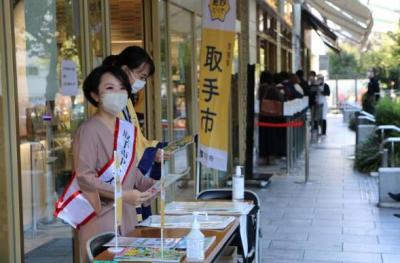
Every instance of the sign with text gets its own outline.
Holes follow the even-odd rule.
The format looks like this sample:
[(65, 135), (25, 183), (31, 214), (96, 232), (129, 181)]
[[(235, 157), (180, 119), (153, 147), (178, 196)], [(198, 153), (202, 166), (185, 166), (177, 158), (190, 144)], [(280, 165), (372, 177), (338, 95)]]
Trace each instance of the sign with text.
[(65, 96), (76, 96), (78, 93), (78, 83), (77, 70), (75, 62), (71, 60), (63, 60), (61, 66), (61, 94)]
[(209, 0), (203, 2), (202, 41), (201, 45), (199, 87), (199, 118), (200, 162), (207, 167), (223, 171), (227, 171), (229, 130), (228, 117), (230, 97), (232, 64), (233, 51), (235, 36), (236, 6), (236, 0)]

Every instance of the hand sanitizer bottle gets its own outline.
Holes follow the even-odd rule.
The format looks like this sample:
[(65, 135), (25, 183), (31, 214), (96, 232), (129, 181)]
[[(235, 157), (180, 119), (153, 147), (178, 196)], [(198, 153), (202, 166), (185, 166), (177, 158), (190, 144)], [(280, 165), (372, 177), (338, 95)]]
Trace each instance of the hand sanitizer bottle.
[(244, 198), (244, 177), (241, 170), (241, 166), (236, 166), (235, 173), (232, 179), (232, 199), (235, 200), (243, 200)]
[(198, 212), (193, 212), (194, 218), (191, 231), (189, 233), (186, 238), (187, 246), (187, 251), (186, 260), (192, 262), (200, 262), (204, 261), (204, 236), (202, 232), (200, 230), (200, 225), (197, 220)]

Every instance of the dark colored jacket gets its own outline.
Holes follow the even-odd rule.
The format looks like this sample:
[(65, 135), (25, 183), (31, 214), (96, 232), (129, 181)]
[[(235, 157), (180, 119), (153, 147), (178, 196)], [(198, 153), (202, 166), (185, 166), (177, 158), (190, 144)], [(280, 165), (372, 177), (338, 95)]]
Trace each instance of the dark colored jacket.
[(370, 78), (370, 80), (368, 84), (368, 88), (367, 93), (370, 95), (375, 95), (375, 93), (379, 93), (380, 92), (380, 88), (378, 79), (374, 77)]
[(261, 90), (263, 91), (262, 96), (260, 93), (260, 101), (263, 99), (267, 99), (281, 101), (283, 102), (284, 100), (284, 96), (277, 87), (276, 85), (272, 84), (261, 84), (260, 87), (260, 92)]
[(328, 84), (324, 83), (323, 95), (326, 96), (330, 96), (330, 88)]

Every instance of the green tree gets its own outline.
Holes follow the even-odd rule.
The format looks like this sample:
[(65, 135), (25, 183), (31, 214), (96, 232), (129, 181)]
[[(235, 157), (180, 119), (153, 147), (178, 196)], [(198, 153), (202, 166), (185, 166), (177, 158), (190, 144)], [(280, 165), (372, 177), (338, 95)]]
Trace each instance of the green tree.
[(329, 74), (332, 76), (337, 76), (340, 78), (349, 78), (366, 76), (367, 71), (373, 68), (378, 69), (380, 79), (384, 86), (399, 86), (400, 80), (400, 29), (395, 30), (397, 31), (384, 33), (373, 33), (370, 37), (369, 43), (362, 52), (358, 46), (344, 43), (340, 45), (342, 49), (340, 53), (328, 52), (330, 63)]
[(339, 78), (352, 78), (357, 75), (359, 74), (358, 69), (359, 62), (358, 62), (356, 54), (351, 52), (344, 49), (339, 53), (331, 52), (328, 53), (329, 59), (329, 75), (332, 76), (336, 76)]

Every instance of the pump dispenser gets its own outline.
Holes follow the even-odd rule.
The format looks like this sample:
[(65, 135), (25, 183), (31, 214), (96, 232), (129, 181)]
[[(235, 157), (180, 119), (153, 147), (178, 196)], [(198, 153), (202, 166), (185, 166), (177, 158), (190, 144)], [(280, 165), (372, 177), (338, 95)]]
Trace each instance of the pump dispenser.
[(192, 262), (199, 262), (204, 261), (204, 240), (205, 238), (203, 234), (200, 230), (200, 225), (197, 219), (199, 212), (193, 212), (194, 220), (193, 222), (191, 231), (189, 233), (186, 238), (187, 246), (187, 256), (186, 260)]
[(233, 200), (243, 200), (244, 198), (244, 175), (243, 177), (241, 166), (236, 166), (235, 173), (232, 179), (232, 186), (233, 190), (232, 197)]

